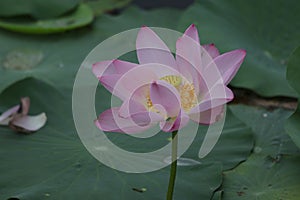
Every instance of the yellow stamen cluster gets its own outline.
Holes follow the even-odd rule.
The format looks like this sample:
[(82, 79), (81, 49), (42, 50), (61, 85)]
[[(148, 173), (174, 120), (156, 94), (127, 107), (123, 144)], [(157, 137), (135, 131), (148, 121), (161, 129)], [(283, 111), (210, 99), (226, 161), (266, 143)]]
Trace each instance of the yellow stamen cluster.
[[(177, 89), (180, 95), (181, 105), (181, 106), (186, 112), (190, 111), (190, 109), (197, 105), (198, 100), (197, 99), (197, 94), (196, 96), (194, 85), (190, 83), (186, 80), (183, 80), (180, 76), (170, 75), (168, 76), (162, 77), (161, 80), (163, 80), (172, 85)], [(147, 94), (146, 97), (146, 105), (149, 110), (153, 111), (153, 104), (150, 97), (150, 94)]]
[(179, 86), (178, 90), (180, 94), (181, 103), (181, 107), (187, 112), (191, 110), (190, 109), (197, 105), (198, 100), (197, 99), (197, 94), (196, 96), (194, 85), (189, 83), (184, 83), (184, 84)]
[(167, 82), (175, 87), (179, 86), (182, 82), (182, 78), (180, 76), (168, 75), (169, 76), (165, 76), (160, 79), (163, 80)]
[(147, 94), (146, 97), (146, 104), (149, 109), (154, 106), (153, 105), (153, 104), (150, 97), (150, 94)]

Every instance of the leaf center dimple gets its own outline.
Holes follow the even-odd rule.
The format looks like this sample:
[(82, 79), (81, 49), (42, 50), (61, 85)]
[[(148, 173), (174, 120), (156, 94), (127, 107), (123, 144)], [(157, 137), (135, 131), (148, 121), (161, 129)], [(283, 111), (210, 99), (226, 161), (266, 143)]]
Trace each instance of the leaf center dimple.
[(38, 50), (26, 49), (19, 49), (17, 50), (13, 50), (7, 53), (3, 63), (4, 68), (8, 69), (19, 70), (28, 70), (34, 67), (39, 64), (42, 60), (44, 56), (42, 52)]

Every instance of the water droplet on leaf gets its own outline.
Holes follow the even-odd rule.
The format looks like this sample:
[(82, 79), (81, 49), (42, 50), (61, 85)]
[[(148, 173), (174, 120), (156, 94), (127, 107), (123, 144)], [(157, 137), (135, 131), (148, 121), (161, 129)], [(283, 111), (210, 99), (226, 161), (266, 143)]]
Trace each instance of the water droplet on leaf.
[(260, 153), (262, 150), (262, 148), (257, 146), (257, 147), (254, 148), (254, 153)]
[(63, 68), (64, 66), (65, 65), (61, 62), (58, 64), (59, 68)]
[(273, 56), (272, 56), (271, 52), (270, 52), (266, 50), (263, 52), (265, 56), (271, 59), (272, 59)]

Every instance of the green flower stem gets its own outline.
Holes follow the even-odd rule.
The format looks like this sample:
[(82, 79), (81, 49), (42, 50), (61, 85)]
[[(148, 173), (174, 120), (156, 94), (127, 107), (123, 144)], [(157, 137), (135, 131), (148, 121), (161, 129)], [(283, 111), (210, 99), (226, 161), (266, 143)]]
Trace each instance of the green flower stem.
[(177, 164), (177, 153), (178, 139), (177, 132), (179, 131), (173, 131), (172, 134), (172, 156), (171, 160), (172, 162), (170, 172), (169, 185), (168, 187), (167, 200), (172, 200), (173, 198), (173, 194), (175, 183), (176, 176)]

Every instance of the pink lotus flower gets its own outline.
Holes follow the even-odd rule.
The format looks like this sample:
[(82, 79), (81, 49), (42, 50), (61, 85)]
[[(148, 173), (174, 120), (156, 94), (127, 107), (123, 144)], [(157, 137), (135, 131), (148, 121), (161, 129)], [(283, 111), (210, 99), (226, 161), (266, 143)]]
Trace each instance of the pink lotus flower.
[(233, 99), (233, 92), (226, 86), (232, 79), (237, 72), (245, 57), (246, 53), (244, 50), (235, 50), (220, 55), (218, 50), (213, 44), (201, 46), (196, 27), (192, 24), (177, 41), (176, 46), (176, 59), (166, 45), (152, 30), (147, 27), (142, 27), (138, 34), (136, 42), (136, 47), (139, 64), (118, 60), (113, 60), (98, 62), (93, 65), (93, 72), (100, 81), (101, 84), (113, 94), (121, 99), (124, 103), (119, 107), (115, 107), (103, 112), (95, 122), (98, 128), (104, 131), (130, 133), (135, 133), (143, 131), (158, 123), (162, 131), (171, 132), (180, 129), (186, 125), (190, 119), (197, 123), (204, 124), (210, 124), (215, 122), (222, 117), (224, 104), (225, 104)]

